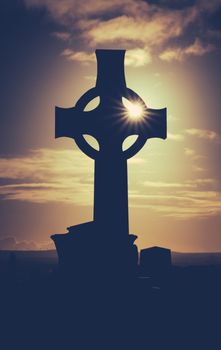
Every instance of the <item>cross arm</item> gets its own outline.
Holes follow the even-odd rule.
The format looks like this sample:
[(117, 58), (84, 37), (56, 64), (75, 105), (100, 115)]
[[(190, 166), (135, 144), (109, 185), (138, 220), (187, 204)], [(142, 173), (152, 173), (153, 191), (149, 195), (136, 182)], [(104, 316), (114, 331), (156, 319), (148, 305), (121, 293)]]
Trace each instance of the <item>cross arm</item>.
[(74, 138), (84, 134), (89, 134), (93, 136), (94, 130), (94, 124), (93, 119), (94, 121), (93, 111), (87, 112), (82, 111), (74, 107), (70, 108), (66, 108), (56, 107), (55, 110), (55, 138), (63, 137), (67, 137)]
[(144, 145), (149, 138), (155, 138), (153, 137), (159, 138), (166, 139), (167, 135), (166, 114), (166, 108), (158, 110), (152, 109), (146, 109), (146, 113), (143, 119), (139, 124), (135, 124), (133, 127), (127, 130), (127, 136), (134, 134), (138, 134), (138, 137), (134, 144), (125, 151), (123, 153), (126, 160), (134, 156)]
[(166, 108), (160, 109), (149, 109), (148, 107), (144, 120), (144, 126), (141, 130), (141, 135), (147, 138), (157, 138), (166, 139), (167, 137), (167, 110)]
[(167, 135), (166, 109), (167, 108), (159, 109), (154, 109), (146, 108), (145, 111), (144, 115), (141, 119), (134, 121), (133, 120), (125, 124), (124, 130), (123, 132), (124, 136), (124, 140), (127, 136), (133, 135), (137, 135), (147, 140), (147, 139), (152, 138), (159, 138), (166, 139)]

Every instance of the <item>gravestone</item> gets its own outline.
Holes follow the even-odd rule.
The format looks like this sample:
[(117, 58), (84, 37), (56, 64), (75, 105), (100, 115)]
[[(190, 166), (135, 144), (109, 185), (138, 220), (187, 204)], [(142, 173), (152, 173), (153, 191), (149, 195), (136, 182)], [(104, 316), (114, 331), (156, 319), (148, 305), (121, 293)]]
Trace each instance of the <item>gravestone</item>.
[[(125, 50), (96, 50), (97, 64), (97, 77), (96, 86), (85, 93), (72, 108), (64, 108), (56, 107), (56, 122), (55, 131), (56, 137), (68, 137), (73, 138), (81, 151), (94, 160), (95, 165), (94, 178), (94, 221), (80, 225), (72, 226), (67, 234), (57, 234), (52, 236), (58, 252), (60, 266), (64, 269), (79, 275), (92, 273), (93, 274), (113, 276), (135, 274), (137, 265), (137, 248), (134, 242), (138, 236), (129, 234), (128, 215), (128, 193), (127, 160), (135, 155), (144, 145), (147, 139), (155, 137), (166, 139), (166, 108), (158, 110), (148, 108), (142, 99), (132, 90), (126, 86), (124, 71), (124, 62)], [(131, 104), (139, 107), (140, 114), (133, 119), (123, 103), (123, 98), (129, 100)], [(134, 134), (138, 136), (134, 144), (124, 151), (122, 146), (125, 139), (129, 136)], [(99, 144), (99, 150), (94, 149), (84, 138), (85, 134), (93, 136)], [(100, 98), (100, 104), (92, 111), (85, 111), (85, 107), (96, 97)]]

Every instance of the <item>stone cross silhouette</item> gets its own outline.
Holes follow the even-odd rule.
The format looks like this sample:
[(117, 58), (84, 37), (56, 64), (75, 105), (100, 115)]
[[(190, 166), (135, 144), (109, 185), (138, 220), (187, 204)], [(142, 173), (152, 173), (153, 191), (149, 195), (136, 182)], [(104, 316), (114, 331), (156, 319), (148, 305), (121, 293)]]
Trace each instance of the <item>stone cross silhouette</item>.
[[(95, 160), (94, 199), (94, 221), (99, 228), (101, 233), (108, 231), (118, 241), (127, 239), (128, 235), (128, 191), (127, 168), (127, 160), (135, 155), (144, 145), (147, 139), (155, 137), (165, 139), (166, 137), (166, 108), (157, 110), (148, 108), (140, 97), (133, 91), (126, 86), (124, 71), (124, 62), (125, 50), (96, 50), (97, 64), (97, 77), (96, 86), (85, 93), (77, 102), (74, 108), (64, 108), (56, 107), (56, 137), (68, 137), (73, 138), (80, 149), (88, 156)], [(127, 110), (122, 101), (123, 97), (133, 103), (138, 103), (142, 110), (142, 114), (141, 118), (135, 120), (129, 118)], [(133, 145), (123, 152), (122, 146), (124, 141), (129, 135), (138, 135), (137, 139)], [(99, 150), (96, 150), (88, 144), (83, 135), (92, 135), (99, 142)], [(83, 111), (89, 102), (99, 95), (100, 103), (93, 111)]]

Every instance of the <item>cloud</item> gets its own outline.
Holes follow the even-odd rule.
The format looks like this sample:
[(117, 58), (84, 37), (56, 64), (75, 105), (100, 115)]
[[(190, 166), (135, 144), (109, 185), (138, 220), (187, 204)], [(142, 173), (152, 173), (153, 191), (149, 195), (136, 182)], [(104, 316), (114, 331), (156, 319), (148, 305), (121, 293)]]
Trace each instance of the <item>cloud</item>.
[(206, 157), (203, 155), (198, 154), (196, 151), (190, 148), (186, 148), (188, 147), (184, 148), (184, 153), (188, 158), (189, 156), (192, 160), (196, 160), (201, 159)]
[[(177, 60), (181, 61), (192, 56), (201, 56), (215, 49), (215, 41), (220, 40), (218, 35), (211, 37), (211, 31), (219, 32), (219, 28), (215, 28), (211, 25), (209, 20), (219, 8), (219, 1), (209, 2), (198, 0), (193, 1), (191, 5), (186, 6), (182, 5), (178, 6), (165, 6), (165, 2), (155, 4), (140, 0), (112, 0), (111, 2), (103, 0), (90, 0), (86, 1), (74, 0), (24, 0), (28, 8), (33, 7), (42, 7), (46, 8), (51, 17), (66, 30), (62, 32), (56, 31), (55, 35), (58, 39), (67, 40), (72, 39), (72, 45), (66, 49), (74, 52), (63, 56), (69, 59), (81, 62), (92, 62), (89, 53), (98, 47), (106, 48), (108, 47), (134, 49), (133, 55), (128, 54), (128, 64), (135, 66), (142, 66), (149, 63), (154, 55), (158, 55), (161, 59), (166, 61)], [(187, 36), (191, 36), (192, 42), (189, 46), (183, 45), (186, 41)], [(191, 25), (191, 35), (188, 33)], [(174, 44), (180, 42), (180, 47)], [(167, 47), (172, 47), (169, 49), (164, 49)], [(207, 15), (207, 21), (204, 19)]]
[(131, 206), (149, 209), (161, 214), (162, 215), (172, 217), (176, 219), (204, 218), (209, 216), (220, 215), (221, 211), (221, 193), (218, 188), (218, 182), (212, 178), (196, 178), (189, 180), (184, 180), (180, 182), (146, 181), (143, 184), (143, 188), (141, 191), (137, 191), (130, 194)]
[[(65, 150), (40, 149), (31, 151), (27, 156), (20, 157), (0, 158), (0, 196), (2, 200), (13, 200), (40, 203), (49, 203), (56, 202), (70, 204), (74, 204), (78, 206), (92, 206), (94, 186), (93, 171), (94, 165), (92, 161), (77, 150)], [(201, 178), (172, 182), (158, 181), (145, 181), (135, 185), (130, 183), (130, 189), (129, 196), (132, 207), (141, 207), (152, 210), (166, 216), (172, 216), (176, 218), (202, 217), (219, 214), (221, 210), (221, 194), (218, 188), (218, 184), (215, 179), (199, 177)], [(131, 160), (130, 171), (136, 171), (137, 179), (142, 171), (147, 174), (144, 166), (145, 162), (143, 158), (135, 158)], [(187, 153), (193, 153), (189, 151)]]
[(53, 32), (52, 35), (58, 39), (65, 41), (67, 41), (71, 38), (71, 34), (67, 32)]
[(190, 148), (184, 148), (184, 155), (190, 159), (192, 160), (193, 164), (192, 163), (192, 168), (193, 172), (202, 172), (206, 171), (206, 169), (196, 163), (196, 161), (201, 160), (207, 158), (205, 155), (201, 155), (199, 154), (194, 150)]
[[(143, 66), (151, 62), (151, 56), (147, 50), (145, 49), (133, 49), (127, 51), (125, 59), (125, 65), (127, 66), (131, 66), (136, 67)], [(95, 57), (94, 53), (89, 53), (85, 51), (80, 51), (76, 52), (73, 50), (69, 49), (65, 49), (61, 54), (61, 55), (66, 57), (67, 59), (72, 61), (76, 61), (87, 64), (93, 62), (95, 62)]]
[(82, 51), (80, 51), (76, 52), (70, 49), (65, 49), (61, 54), (61, 55), (66, 57), (68, 60), (72, 61), (76, 61), (88, 64), (88, 63), (93, 62), (95, 62), (95, 58), (94, 54)]
[(216, 181), (214, 179), (210, 178), (205, 178), (203, 179), (199, 179), (184, 181), (181, 183), (164, 182), (154, 181), (148, 181), (144, 182), (144, 185), (148, 187), (161, 188), (185, 188), (198, 188), (203, 186), (214, 185), (216, 184)]
[(188, 148), (184, 148), (184, 154), (188, 156), (192, 156), (191, 157), (195, 155), (195, 151), (192, 149)]
[[(0, 158), (0, 177), (3, 183), (0, 187), (0, 195), (2, 199), (26, 201), (38, 203), (55, 202), (57, 201), (82, 205), (91, 205), (93, 197), (93, 179), (91, 173), (93, 170), (93, 161), (88, 158), (78, 151), (41, 149), (30, 152), (29, 156), (10, 158)], [(7, 179), (7, 183), (4, 184), (4, 179)]]
[(145, 184), (144, 185), (148, 187), (161, 188), (177, 188), (192, 187), (190, 188), (195, 187), (193, 184), (177, 183), (176, 183), (159, 182), (158, 180), (158, 182), (152, 181), (147, 181), (143, 183)]
[(54, 249), (54, 245), (53, 242), (48, 241), (46, 242), (39, 242), (24, 240), (18, 240), (13, 236), (8, 236), (0, 239), (0, 250), (49, 250)]
[(219, 9), (221, 6), (221, 0), (215, 0), (211, 1), (203, 0), (199, 0), (195, 3), (197, 3), (197, 5), (201, 11), (204, 10), (208, 12), (212, 13)]
[(143, 66), (150, 63), (152, 59), (150, 53), (149, 54), (148, 49), (145, 48), (143, 49), (140, 48), (136, 49), (128, 50), (126, 54), (125, 61), (125, 65), (128, 66), (138, 67)]
[(210, 141), (214, 141), (218, 143), (220, 143), (221, 141), (221, 137), (214, 131), (203, 129), (192, 128), (190, 129), (185, 130), (186, 134), (202, 139), (208, 140)]
[(176, 60), (179, 61), (184, 61), (187, 57), (192, 56), (203, 56), (203, 55), (212, 51), (215, 49), (215, 46), (211, 44), (203, 44), (199, 38), (196, 38), (193, 44), (190, 45), (186, 47), (176, 47), (167, 49), (164, 51), (159, 55), (160, 59), (168, 62)]
[(126, 43), (131, 46), (138, 45), (144, 45), (150, 47), (155, 47), (168, 41), (169, 39), (177, 37), (183, 32), (183, 28), (189, 23), (189, 17), (184, 18), (182, 13), (176, 12), (164, 12), (159, 10), (154, 12), (148, 7), (141, 17), (135, 13), (131, 16), (125, 15), (119, 16), (106, 21), (102, 20), (102, 19), (89, 29), (89, 30), (83, 34), (88, 41), (90, 46), (109, 45)]
[[(9, 158), (0, 158), (0, 178), (1, 182), (0, 189), (0, 198), (3, 200), (13, 200), (26, 201), (36, 203), (45, 203), (56, 202), (73, 204), (83, 206), (93, 206), (93, 197), (94, 185), (93, 172), (94, 166), (93, 161), (77, 150), (66, 150), (38, 149), (31, 152), (28, 156)], [(143, 165), (144, 160), (136, 157), (130, 161), (130, 164), (136, 166)]]
[(123, 0), (120, 2), (117, 0), (113, 0), (110, 2), (103, 0), (90, 0), (86, 1), (76, 0), (25, 0), (26, 5), (29, 7), (45, 7), (49, 12), (52, 17), (61, 23), (65, 24), (72, 23), (73, 19), (91, 18), (98, 17), (106, 14), (110, 12), (115, 12), (124, 11), (127, 7), (128, 11), (141, 11), (142, 7), (142, 1), (138, 1), (138, 6), (134, 1), (128, 0)]
[(205, 218), (211, 216), (220, 215), (221, 211), (221, 191), (204, 190), (200, 191), (188, 189), (182, 188), (184, 189), (174, 190), (169, 193), (162, 192), (154, 195), (146, 194), (132, 194), (131, 196), (133, 200), (133, 206), (137, 207), (150, 209), (163, 215), (177, 219)]
[(169, 140), (176, 141), (182, 141), (184, 140), (184, 136), (182, 134), (168, 133), (167, 132), (167, 137)]
[(202, 172), (206, 170), (202, 167), (197, 165), (193, 165), (192, 169), (194, 170), (192, 171), (198, 172)]

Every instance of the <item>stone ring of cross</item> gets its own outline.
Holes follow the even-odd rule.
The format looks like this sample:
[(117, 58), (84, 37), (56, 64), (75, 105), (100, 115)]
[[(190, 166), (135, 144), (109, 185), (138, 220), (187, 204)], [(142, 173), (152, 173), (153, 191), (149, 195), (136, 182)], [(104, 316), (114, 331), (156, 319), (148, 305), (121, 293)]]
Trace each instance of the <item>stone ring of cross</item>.
[[(166, 137), (166, 109), (149, 109), (139, 95), (127, 87), (124, 74), (124, 60), (125, 50), (96, 50), (97, 63), (97, 77), (96, 86), (85, 93), (78, 101), (74, 107), (68, 108), (64, 108), (56, 107), (56, 112), (55, 133), (56, 137), (69, 137), (74, 139), (79, 148), (87, 155), (91, 158), (96, 160), (102, 157), (128, 159), (134, 156), (143, 146), (147, 139), (155, 137), (165, 139)], [(88, 144), (83, 135), (89, 135), (95, 138), (100, 146), (98, 151)], [(127, 149), (123, 151), (123, 143), (128, 136), (136, 135), (138, 139)], [(86, 106), (94, 99), (99, 96), (101, 101), (96, 108), (90, 111), (85, 110)], [(126, 113), (126, 107), (123, 102), (123, 98), (133, 106), (129, 113)]]
[[(88, 156), (93, 159), (96, 159), (99, 155), (99, 151), (92, 147), (86, 140), (83, 135), (77, 135), (74, 139), (79, 148)], [(75, 110), (80, 112), (84, 111), (86, 106), (94, 99), (99, 96), (96, 88), (91, 88), (93, 89), (88, 90), (85, 94), (80, 97), (75, 106)], [(147, 138), (142, 135), (138, 135), (136, 140), (129, 148), (124, 151), (122, 149), (122, 154), (123, 158), (128, 159), (134, 156), (144, 145), (147, 139)], [(129, 101), (136, 101), (142, 108), (143, 112), (147, 111), (146, 105), (139, 95), (132, 90), (127, 87), (124, 94), (125, 95), (121, 96)], [(123, 113), (123, 109), (127, 108), (122, 104), (121, 112), (117, 113), (117, 110), (116, 113), (119, 118), (124, 118), (124, 114), (126, 114), (126, 112)]]

